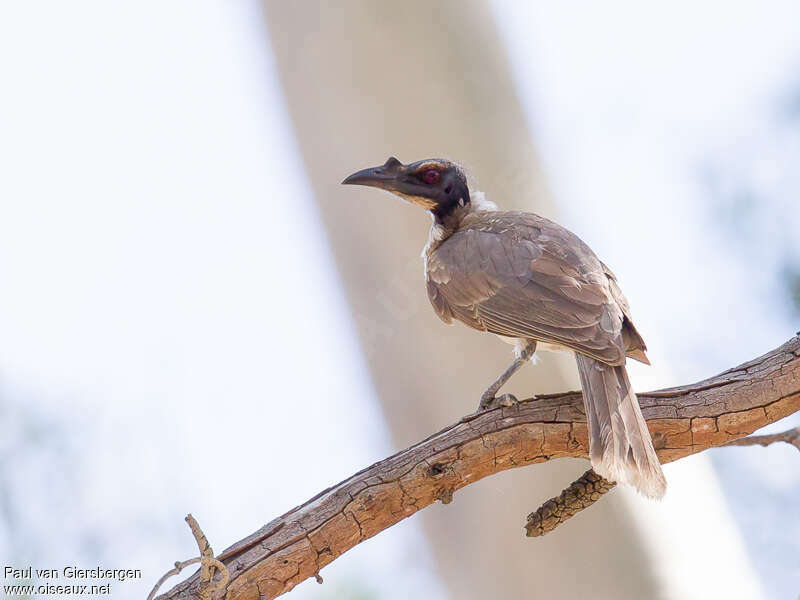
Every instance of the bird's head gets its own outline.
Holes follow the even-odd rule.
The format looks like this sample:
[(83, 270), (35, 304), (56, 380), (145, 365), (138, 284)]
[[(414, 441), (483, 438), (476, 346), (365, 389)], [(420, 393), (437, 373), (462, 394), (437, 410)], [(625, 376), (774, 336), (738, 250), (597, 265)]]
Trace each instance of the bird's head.
[(389, 191), (431, 212), (438, 217), (448, 214), (458, 206), (464, 207), (470, 203), (469, 191), (465, 174), (458, 165), (443, 159), (426, 159), (405, 165), (393, 156), (382, 165), (361, 170), (347, 177), (342, 183), (375, 187)]

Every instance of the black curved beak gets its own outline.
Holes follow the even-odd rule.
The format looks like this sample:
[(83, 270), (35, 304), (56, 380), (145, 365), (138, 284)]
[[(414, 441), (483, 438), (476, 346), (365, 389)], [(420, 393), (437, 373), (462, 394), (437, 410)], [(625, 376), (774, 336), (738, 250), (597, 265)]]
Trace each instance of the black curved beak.
[(401, 173), (402, 163), (394, 157), (390, 157), (384, 165), (365, 169), (356, 172), (350, 175), (342, 181), (342, 184), (351, 185), (361, 185), (380, 188), (386, 190), (395, 190), (398, 177)]
[(345, 185), (361, 185), (384, 188), (385, 189), (388, 183), (395, 180), (395, 174), (389, 174), (381, 171), (381, 167), (373, 167), (358, 171), (350, 175), (341, 182)]

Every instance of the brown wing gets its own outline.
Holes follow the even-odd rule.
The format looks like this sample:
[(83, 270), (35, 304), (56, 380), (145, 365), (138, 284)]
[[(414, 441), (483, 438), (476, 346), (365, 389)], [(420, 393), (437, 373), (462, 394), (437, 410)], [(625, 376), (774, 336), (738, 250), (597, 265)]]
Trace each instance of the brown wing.
[(609, 364), (624, 364), (628, 336), (623, 334), (627, 304), (620, 292), (617, 299), (603, 264), (579, 238), (559, 225), (529, 212), (476, 212), (465, 219), (461, 228), (427, 256), (426, 268), (429, 298), (439, 316), (448, 323), (454, 318), (474, 328), (510, 337), (529, 338), (565, 346)]
[(647, 349), (646, 344), (636, 328), (633, 322), (628, 302), (621, 290), (615, 276), (608, 266), (601, 262), (601, 266), (609, 280), (609, 284), (611, 293), (623, 313), (623, 328), (622, 332), (625, 344), (627, 355), (637, 360), (645, 363), (649, 365), (650, 362), (645, 353)]

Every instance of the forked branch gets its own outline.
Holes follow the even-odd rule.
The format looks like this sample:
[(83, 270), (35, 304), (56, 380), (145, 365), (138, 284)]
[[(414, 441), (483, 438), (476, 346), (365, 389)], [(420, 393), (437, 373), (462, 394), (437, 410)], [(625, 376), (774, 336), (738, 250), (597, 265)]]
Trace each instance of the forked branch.
[[(528, 515), (526, 527), (527, 537), (539, 537), (550, 532), (567, 520), (602, 498), (603, 495), (615, 487), (616, 483), (605, 479), (590, 469), (564, 490), (559, 496), (552, 498), (544, 503), (535, 511)], [(766, 446), (779, 442), (786, 442), (800, 450), (800, 426), (780, 433), (745, 437), (726, 442), (725, 446), (751, 446), (755, 445)]]
[[(456, 491), (496, 472), (564, 457), (586, 457), (588, 449), (587, 429), (580, 392), (534, 397), (511, 407), (502, 407), (469, 416), (417, 444), (363, 470), (277, 518), (217, 556), (230, 573), (226, 600), (265, 600), (279, 596), (319, 571), (347, 550), (436, 501), (449, 502)], [(669, 462), (703, 450), (737, 440), (800, 409), (800, 340), (796, 337), (774, 351), (697, 384), (638, 395), (661, 462)], [(182, 599), (197, 597), (204, 584), (198, 572), (159, 598)], [(587, 480), (594, 493), (600, 494), (601, 482)]]

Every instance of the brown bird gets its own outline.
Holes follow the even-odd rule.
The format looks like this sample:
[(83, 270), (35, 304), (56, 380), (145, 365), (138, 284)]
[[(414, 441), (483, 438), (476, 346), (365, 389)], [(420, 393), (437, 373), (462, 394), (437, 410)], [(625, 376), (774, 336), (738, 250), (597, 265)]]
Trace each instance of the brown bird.
[(439, 317), (447, 323), (457, 320), (475, 329), (492, 333), (515, 344), (516, 360), (482, 395), (479, 410), (517, 402), (510, 394), (494, 397), (504, 383), (540, 348), (574, 352), (579, 372), (590, 436), (590, 458), (595, 472), (610, 480), (630, 484), (647, 497), (660, 498), (666, 491), (666, 481), (625, 368), (626, 355), (650, 365), (645, 353), (646, 347), (631, 318), (629, 306), (611, 270), (576, 235), (546, 218), (520, 211), (500, 211), (479, 192), (470, 192), (464, 172), (456, 163), (441, 159), (428, 159), (405, 165), (392, 156), (381, 166), (360, 170), (342, 182), (381, 188), (431, 212), (434, 222), (423, 254), (429, 299)]

